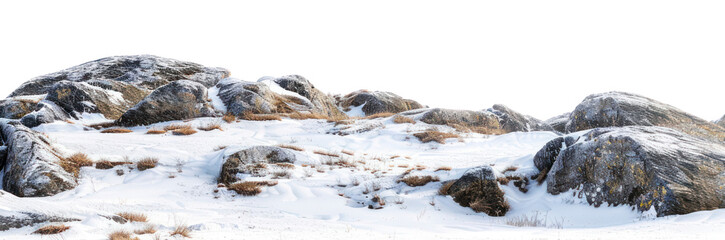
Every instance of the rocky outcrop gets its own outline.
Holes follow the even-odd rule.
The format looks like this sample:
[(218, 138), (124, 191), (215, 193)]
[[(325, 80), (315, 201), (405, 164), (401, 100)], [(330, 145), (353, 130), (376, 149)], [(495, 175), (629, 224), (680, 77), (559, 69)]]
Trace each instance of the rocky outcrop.
[(566, 131), (566, 125), (569, 120), (570, 113), (567, 112), (557, 116), (551, 118), (544, 121), (545, 123), (550, 125), (554, 130), (560, 133), (565, 133)]
[[(314, 87), (308, 80), (301, 76), (297, 75), (289, 75), (273, 79), (272, 81), (284, 89), (288, 91), (296, 93), (308, 99), (313, 105), (315, 110), (319, 112), (320, 114), (335, 118), (347, 116), (338, 109), (333, 98)], [(262, 81), (265, 81), (263, 77)]]
[(50, 211), (42, 205), (32, 206), (35, 204), (44, 204), (34, 201), (36, 200), (21, 199), (7, 192), (0, 190), (0, 232), (15, 228), (20, 228), (46, 222), (60, 222), (81, 221), (77, 218), (64, 216), (56, 211)]
[(52, 102), (43, 100), (35, 106), (36, 110), (24, 116), (20, 121), (26, 126), (31, 128), (47, 123), (51, 123), (55, 121), (63, 121), (69, 119), (70, 117), (64, 110)]
[(542, 131), (554, 131), (554, 129), (549, 125), (535, 118), (518, 113), (505, 106), (500, 104), (496, 104), (491, 108), (487, 110), (495, 115), (499, 118), (499, 124), (504, 131), (509, 132), (519, 132)]
[(0, 100), (0, 118), (13, 119), (19, 119), (31, 112), (34, 111), (36, 106), (38, 102), (37, 100), (17, 99), (13, 98), (7, 98), (9, 99)]
[(549, 142), (540, 150), (536, 153), (533, 160), (535, 165), (539, 171), (543, 171), (548, 172), (551, 168), (556, 159), (559, 155), (561, 150), (573, 145), (577, 139), (571, 136), (566, 136), (564, 137), (559, 137)]
[(160, 122), (176, 120), (181, 120), (202, 117), (211, 117), (215, 116), (215, 112), (208, 99), (206, 87), (199, 83), (186, 80), (178, 80), (157, 89), (132, 108), (125, 112), (116, 122), (122, 126), (130, 126), (147, 125)]
[(629, 126), (659, 126), (672, 128), (694, 136), (720, 142), (725, 141), (725, 128), (719, 126), (684, 112), (676, 108), (658, 101), (634, 94), (619, 92), (606, 92), (608, 93), (594, 94), (587, 97), (582, 101), (571, 114), (566, 127), (567, 132), (573, 132), (602, 127)]
[(0, 134), (7, 147), (7, 152), (6, 161), (2, 169), (4, 176), (2, 180), (3, 185), (3, 189), (19, 197), (35, 197), (50, 196), (66, 190), (72, 189), (77, 185), (75, 177), (71, 174), (67, 172), (60, 166), (61, 158), (61, 154), (50, 145), (50, 140), (43, 135), (27, 128), (18, 121), (0, 120)]
[[(490, 112), (463, 110), (458, 110), (436, 108), (428, 110), (418, 117), (417, 120), (430, 124), (442, 125), (446, 125), (460, 130), (477, 132), (485, 134), (503, 134), (505, 131), (500, 124), (497, 116)], [(410, 112), (416, 112), (415, 110)], [(407, 113), (403, 113), (405, 116)]]
[(279, 147), (265, 146), (256, 146), (235, 153), (225, 157), (225, 162), (223, 163), (218, 181), (219, 183), (230, 184), (239, 180), (237, 176), (238, 173), (260, 174), (258, 171), (262, 171), (266, 169), (266, 164), (283, 163), (294, 163), (296, 160), (295, 154), (290, 151)]
[(462, 177), (454, 182), (448, 189), (447, 193), (452, 196), (454, 201), (465, 207), (470, 207), (477, 212), (483, 212), (491, 216), (504, 216), (509, 209), (509, 205), (505, 199), (504, 194), (498, 185), (494, 172), (490, 166), (482, 166), (471, 169), (464, 173)]
[(11, 96), (34, 95), (45, 94), (49, 92), (54, 84), (60, 81), (67, 80), (73, 82), (102, 81), (117, 81), (131, 84), (140, 88), (152, 90), (177, 80), (187, 80), (199, 83), (207, 87), (214, 86), (219, 80), (230, 76), (226, 69), (205, 67), (199, 64), (149, 55), (134, 55), (132, 56), (117, 56), (104, 58), (89, 62), (57, 72), (37, 77), (23, 84), (11, 94)]
[(360, 90), (346, 95), (338, 100), (338, 104), (344, 111), (348, 112), (353, 107), (358, 107), (362, 106), (363, 113), (367, 116), (379, 113), (389, 112), (392, 113), (397, 113), (415, 109), (423, 108), (424, 106), (413, 100), (403, 98), (393, 93), (388, 92)]
[(558, 155), (548, 175), (547, 191), (553, 195), (573, 190), (575, 195), (585, 199), (591, 204), (597, 206), (604, 204), (614, 205), (627, 204), (643, 212), (653, 207), (659, 216), (690, 213), (697, 211), (725, 208), (725, 173), (725, 147), (717, 143), (694, 137), (673, 129), (661, 127), (630, 126), (615, 128), (597, 128), (584, 135), (574, 144), (563, 149)]
[(717, 121), (716, 120), (716, 124), (718, 124), (720, 126), (725, 128), (725, 116), (722, 117), (722, 118)]
[[(85, 82), (73, 82), (64, 80), (57, 83), (52, 86), (46, 97), (46, 101), (52, 101), (66, 112), (78, 119), (77, 113), (100, 113), (109, 119), (117, 119), (127, 110), (139, 101), (132, 101), (126, 100), (121, 92), (94, 86)], [(137, 96), (146, 92), (129, 85), (127, 92), (139, 92), (136, 94), (131, 93), (128, 95), (133, 95)], [(122, 83), (118, 82), (111, 84), (121, 87)], [(114, 86), (108, 86), (111, 88)]]

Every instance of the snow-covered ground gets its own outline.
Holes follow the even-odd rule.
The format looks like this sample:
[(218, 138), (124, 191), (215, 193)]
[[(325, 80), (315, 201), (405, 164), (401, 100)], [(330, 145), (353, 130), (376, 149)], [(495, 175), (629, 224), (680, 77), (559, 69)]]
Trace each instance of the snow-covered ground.
[[(534, 154), (547, 142), (558, 135), (548, 132), (512, 133), (499, 136), (468, 134), (459, 139), (451, 139), (445, 144), (419, 142), (411, 133), (431, 128), (426, 123), (396, 124), (389, 118), (356, 121), (358, 125), (379, 126), (371, 131), (345, 136), (327, 134), (340, 127), (322, 120), (242, 121), (230, 124), (211, 118), (201, 118), (186, 123), (196, 126), (220, 122), (224, 130), (204, 131), (189, 136), (147, 135), (146, 130), (180, 122), (169, 122), (131, 129), (135, 132), (124, 134), (103, 134), (96, 130), (86, 131), (81, 121), (74, 123), (58, 122), (41, 126), (34, 129), (44, 132), (69, 154), (80, 152), (88, 154), (93, 160), (136, 160), (146, 157), (156, 157), (161, 161), (158, 167), (143, 172), (120, 165), (112, 170), (101, 170), (90, 167), (83, 168), (78, 188), (51, 197), (27, 199), (24, 203), (46, 212), (59, 212), (72, 216), (83, 216), (84, 221), (66, 223), (72, 227), (61, 235), (62, 239), (106, 239), (109, 233), (119, 229), (131, 231), (145, 227), (140, 223), (119, 224), (98, 215), (122, 212), (146, 213), (150, 224), (157, 225), (162, 239), (168, 238), (174, 226), (183, 223), (191, 226), (193, 239), (526, 239), (721, 239), (725, 234), (725, 210), (706, 211), (686, 215), (655, 218), (653, 212), (639, 213), (626, 206), (597, 208), (588, 205), (570, 193), (554, 196), (546, 193), (546, 187), (532, 182), (527, 193), (523, 193), (511, 184), (503, 187), (512, 209), (503, 217), (491, 217), (460, 206), (448, 196), (439, 196), (437, 192), (443, 181), (457, 179), (469, 168), (482, 165), (491, 165), (500, 172), (512, 165), (519, 169), (506, 174), (520, 174), (536, 172), (532, 160)], [(222, 188), (217, 192), (217, 180), (224, 156), (251, 146), (287, 144), (304, 148), (302, 152), (294, 151), (298, 158), (291, 179), (278, 179), (277, 186), (265, 187), (259, 196), (245, 197)], [(415, 188), (396, 182), (405, 171), (417, 165), (423, 170), (413, 170), (412, 175), (436, 175), (442, 181)], [(38, 226), (0, 232), (0, 239), (45, 239), (39, 235), (31, 234)], [(328, 166), (332, 158), (312, 153), (316, 150), (338, 153), (345, 161), (358, 162), (357, 168)], [(367, 204), (375, 193), (388, 203), (381, 210), (368, 209)], [(518, 227), (521, 218), (537, 218), (546, 226), (534, 227)], [(13, 206), (0, 205), (0, 211), (12, 210)], [(452, 167), (450, 171), (435, 171), (440, 167)], [(153, 239), (153, 235), (139, 235), (140, 239)], [(352, 156), (340, 152), (344, 150), (354, 152)], [(117, 169), (123, 169), (125, 174), (118, 176)], [(244, 176), (252, 180), (265, 178)], [(100, 119), (88, 116), (94, 123)], [(438, 126), (441, 131), (452, 130)]]

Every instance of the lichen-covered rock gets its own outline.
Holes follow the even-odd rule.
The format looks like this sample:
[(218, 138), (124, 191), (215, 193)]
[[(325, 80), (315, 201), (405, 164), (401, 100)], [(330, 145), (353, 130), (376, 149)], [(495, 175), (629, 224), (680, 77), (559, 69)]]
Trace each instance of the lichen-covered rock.
[(544, 121), (545, 123), (550, 125), (554, 130), (560, 133), (565, 133), (566, 131), (566, 125), (569, 120), (570, 113), (568, 112), (551, 118)]
[(486, 110), (496, 115), (499, 119), (499, 126), (507, 132), (519, 132), (542, 131), (554, 131), (554, 129), (549, 125), (535, 118), (518, 113), (505, 106), (500, 104), (496, 104), (491, 108)]
[(64, 110), (52, 102), (43, 100), (35, 106), (35, 111), (25, 115), (20, 121), (26, 126), (32, 128), (40, 125), (46, 123), (51, 123), (55, 121), (63, 121), (69, 119), (70, 117)]
[(573, 145), (577, 140), (571, 136), (566, 136), (564, 137), (559, 137), (549, 142), (540, 150), (536, 153), (533, 160), (535, 165), (539, 171), (546, 171), (550, 170), (561, 150)]
[(611, 205), (628, 204), (643, 212), (653, 207), (659, 216), (678, 214), (685, 214), (697, 211), (725, 208), (725, 168), (725, 146), (703, 139), (697, 138), (670, 128), (658, 127), (631, 126), (615, 128), (597, 128), (584, 135), (573, 145), (561, 150), (549, 173), (547, 189), (550, 194), (559, 194), (573, 189), (576, 195), (586, 199), (591, 204), (597, 206), (606, 203)]
[(221, 169), (218, 181), (219, 183), (230, 184), (239, 180), (237, 176), (238, 173), (259, 173), (254, 171), (258, 171), (262, 169), (266, 169), (266, 167), (252, 168), (255, 164), (262, 164), (262, 165), (278, 163), (294, 163), (296, 160), (295, 154), (290, 151), (279, 147), (267, 146), (255, 146), (250, 148), (237, 152), (226, 157)]
[(72, 217), (65, 216), (59, 213), (55, 213), (42, 206), (32, 206), (39, 203), (26, 199), (22, 199), (0, 189), (0, 232), (15, 228), (20, 228), (46, 222), (61, 222), (80, 221), (80, 219)]
[(379, 113), (389, 112), (392, 113), (396, 113), (423, 108), (424, 106), (413, 100), (403, 98), (393, 93), (389, 92), (359, 90), (346, 95), (338, 100), (338, 104), (343, 110), (348, 111), (353, 107), (358, 107), (362, 106), (363, 113), (367, 116)]
[(43, 135), (25, 127), (19, 122), (0, 119), (0, 134), (7, 147), (7, 152), (6, 161), (2, 170), (4, 176), (2, 180), (3, 185), (3, 189), (19, 197), (38, 197), (55, 195), (60, 192), (74, 188), (77, 184), (74, 176), (66, 171), (60, 166), (61, 154), (50, 145), (50, 140)]
[(717, 121), (716, 120), (716, 124), (725, 128), (725, 114), (722, 118)]
[(335, 118), (347, 116), (336, 106), (333, 98), (314, 87), (308, 80), (301, 76), (297, 75), (288, 75), (271, 80), (287, 91), (294, 92), (308, 99), (312, 104), (317, 113)]
[(10, 95), (13, 96), (46, 94), (56, 82), (65, 80), (76, 82), (84, 82), (94, 80), (118, 81), (128, 83), (141, 88), (152, 90), (177, 80), (187, 80), (199, 83), (207, 87), (214, 86), (219, 80), (230, 76), (226, 69), (205, 67), (199, 64), (149, 55), (134, 55), (132, 56), (117, 56), (104, 58), (89, 62), (57, 72), (34, 78), (23, 84)]
[(211, 117), (215, 116), (214, 109), (208, 101), (207, 88), (203, 85), (199, 83), (186, 80), (179, 80), (170, 83), (155, 90), (148, 96), (132, 108), (125, 112), (117, 121), (118, 124), (124, 126), (130, 126), (147, 125), (160, 122), (176, 120), (181, 120), (202, 117)]
[(573, 132), (602, 127), (629, 126), (659, 126), (672, 128), (694, 136), (721, 142), (725, 140), (725, 128), (719, 126), (684, 112), (672, 106), (641, 96), (633, 94), (620, 92), (608, 92), (606, 93), (594, 94), (587, 97), (576, 108), (571, 114), (566, 127), (567, 132)]
[(14, 98), (7, 98), (9, 99), (0, 100), (0, 118), (13, 119), (19, 119), (31, 112), (34, 111), (39, 100), (33, 100)]
[(499, 122), (499, 118), (494, 114), (490, 112), (463, 110), (458, 110), (435, 108), (426, 111), (416, 119), (429, 124), (446, 125), (461, 130), (467, 130), (487, 134), (501, 134), (506, 133)]
[[(100, 113), (109, 119), (117, 119), (127, 110), (137, 103), (132, 101), (126, 100), (121, 92), (94, 86), (85, 82), (73, 82), (64, 80), (53, 85), (47, 95), (46, 100), (51, 101), (60, 107), (67, 113), (72, 116), (78, 118), (77, 114), (85, 112), (88, 113)], [(122, 83), (117, 83), (114, 85), (122, 85)], [(131, 89), (136, 87), (129, 86)]]
[(464, 173), (462, 177), (454, 182), (448, 189), (447, 193), (452, 196), (454, 201), (465, 207), (470, 207), (477, 212), (483, 212), (491, 216), (504, 216), (509, 209), (509, 205), (504, 197), (504, 193), (500, 188), (496, 180), (495, 174), (490, 166), (483, 166), (470, 169)]

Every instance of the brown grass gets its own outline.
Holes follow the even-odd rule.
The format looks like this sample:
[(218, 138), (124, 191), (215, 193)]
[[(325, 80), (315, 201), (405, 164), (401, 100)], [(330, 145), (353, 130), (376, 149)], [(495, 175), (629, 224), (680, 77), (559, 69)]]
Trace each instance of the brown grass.
[(297, 120), (316, 119), (321, 119), (330, 120), (330, 117), (329, 117), (325, 115), (314, 113), (298, 112), (294, 112), (286, 115), (288, 116), (286, 117)]
[(367, 119), (385, 118), (388, 117), (395, 115), (394, 113), (388, 112), (381, 112), (383, 113), (378, 113), (364, 117)]
[(410, 166), (407, 164), (401, 164), (397, 166), (400, 168), (407, 168)]
[(196, 133), (198, 132), (189, 125), (184, 126), (186, 127), (176, 129), (172, 131), (172, 134), (175, 135), (191, 135)]
[(218, 151), (226, 149), (228, 146), (222, 145), (218, 146), (214, 149), (214, 151)]
[(225, 114), (222, 118), (222, 120), (228, 123), (232, 123), (236, 121), (236, 116), (230, 113)]
[(510, 171), (514, 171), (518, 170), (518, 167), (514, 166), (510, 166), (508, 167), (505, 169), (504, 169), (503, 173), (505, 173)]
[(297, 151), (304, 151), (304, 149), (300, 147), (292, 145), (282, 144), (277, 145), (278, 147), (283, 148), (284, 148)]
[(404, 182), (407, 185), (412, 187), (416, 187), (423, 186), (431, 182), (435, 182), (439, 181), (439, 178), (435, 176), (408, 176), (400, 180), (400, 182)]
[(290, 163), (276, 163), (275, 165), (282, 168), (289, 169), (294, 169), (295, 167), (295, 165)]
[(241, 118), (242, 119), (252, 121), (266, 121), (277, 120), (277, 121), (281, 120), (281, 116), (274, 114), (256, 114), (249, 112), (244, 112)]
[(312, 152), (315, 154), (322, 155), (324, 156), (335, 157), (340, 157), (339, 154), (332, 153), (320, 150), (316, 150)]
[(58, 234), (63, 232), (69, 229), (71, 227), (62, 224), (60, 225), (50, 225), (42, 227), (33, 232), (35, 234), (47, 235)]
[(116, 231), (108, 235), (108, 239), (111, 240), (139, 240), (139, 238), (137, 237), (132, 237), (131, 233), (130, 233), (126, 231)]
[(444, 183), (441, 187), (438, 192), (439, 195), (444, 195), (444, 196), (449, 194), (449, 192), (448, 192), (450, 188), (455, 182), (456, 181), (450, 181), (445, 183)]
[(206, 131), (211, 131), (216, 129), (222, 131), (224, 131), (223, 130), (220, 123), (209, 123), (205, 125), (198, 128), (199, 130)]
[(77, 153), (65, 158), (60, 159), (60, 165), (66, 172), (71, 173), (76, 179), (79, 175), (81, 167), (93, 166), (93, 161), (89, 159), (87, 155), (83, 153)]
[(509, 178), (505, 177), (500, 177), (496, 179), (498, 183), (499, 182), (502, 185), (508, 185), (508, 184), (510, 180)]
[(356, 154), (352, 151), (348, 150), (342, 150), (341, 152), (348, 155), (353, 156)]
[(187, 238), (191, 238), (191, 230), (187, 225), (183, 224), (178, 224), (175, 228), (170, 234), (170, 236), (177, 236), (175, 235), (181, 236)]
[(440, 166), (442, 167), (438, 167), (435, 171), (451, 171), (452, 169), (451, 167), (447, 166)]
[(421, 141), (421, 142), (426, 143), (433, 141), (434, 141), (440, 144), (445, 144), (445, 140), (449, 138), (460, 138), (460, 136), (456, 134), (452, 133), (448, 133), (436, 131), (429, 130), (424, 132), (412, 134), (417, 138)]
[(260, 194), (262, 190), (261, 190), (259, 182), (238, 182), (240, 183), (235, 183), (228, 186), (228, 189), (232, 190), (243, 196), (254, 196)]
[(148, 134), (163, 134), (167, 132), (166, 130), (158, 129), (150, 129), (145, 133)]
[(144, 228), (135, 230), (134, 233), (138, 235), (151, 234), (156, 233), (157, 229), (155, 225), (150, 224), (146, 224)]
[(147, 217), (146, 215), (141, 213), (121, 212), (122, 213), (117, 213), (117, 215), (131, 222), (147, 222)]
[(164, 130), (169, 131), (177, 130), (178, 129), (191, 128), (191, 125), (189, 124), (171, 124), (164, 127)]
[(471, 208), (476, 212), (483, 212), (491, 216), (504, 216), (510, 207), (503, 195), (504, 194), (499, 188), (497, 183), (493, 181), (486, 181), (481, 180), (477, 181), (474, 181), (463, 189), (452, 194), (454, 200), (462, 206)]
[(105, 170), (106, 169), (110, 169), (116, 166), (121, 165), (130, 164), (134, 164), (131, 162), (122, 161), (120, 162), (114, 162), (106, 160), (100, 160), (95, 163), (95, 168), (97, 169), (101, 169)]
[(155, 168), (158, 162), (158, 159), (156, 158), (148, 157), (140, 160), (136, 163), (138, 171), (144, 171), (148, 169)]
[(128, 129), (122, 128), (112, 128), (110, 129), (106, 129), (101, 131), (101, 133), (130, 133), (134, 131)]
[(400, 115), (397, 115), (393, 118), (393, 122), (397, 124), (409, 123), (414, 124), (416, 123), (415, 120), (411, 119), (411, 118)]
[(546, 178), (548, 174), (549, 169), (547, 168), (541, 170), (536, 179), (537, 182), (540, 186)]
[(88, 125), (88, 126), (97, 130), (104, 129), (102, 128), (107, 128), (115, 126), (115, 122), (111, 121), (112, 122), (107, 122), (99, 123)]

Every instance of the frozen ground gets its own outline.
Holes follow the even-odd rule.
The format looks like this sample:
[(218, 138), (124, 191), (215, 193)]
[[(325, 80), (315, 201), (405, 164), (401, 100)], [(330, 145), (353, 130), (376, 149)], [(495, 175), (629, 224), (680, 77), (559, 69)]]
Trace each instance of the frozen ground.
[[(56, 238), (30, 234), (37, 226), (0, 232), (0, 239), (103, 239), (112, 231), (141, 229), (145, 224), (118, 224), (97, 215), (124, 212), (145, 213), (149, 218), (149, 223), (157, 225), (161, 239), (174, 239), (168, 234), (176, 224), (185, 223), (191, 227), (193, 239), (531, 239), (721, 239), (725, 234), (725, 210), (706, 211), (686, 215), (655, 218), (653, 213), (638, 213), (625, 206), (595, 208), (568, 194), (553, 196), (546, 193), (545, 185), (539, 186), (532, 182), (527, 193), (523, 193), (511, 184), (503, 187), (512, 210), (504, 217), (491, 217), (460, 206), (448, 196), (436, 195), (441, 182), (458, 178), (468, 168), (483, 165), (491, 165), (500, 172), (511, 165), (519, 168), (511, 174), (522, 174), (534, 171), (533, 154), (557, 135), (547, 132), (514, 133), (498, 136), (470, 134), (458, 139), (451, 139), (445, 144), (419, 142), (411, 133), (429, 128), (427, 124), (394, 124), (390, 118), (357, 121), (356, 125), (379, 126), (370, 131), (346, 136), (332, 135), (337, 127), (322, 120), (243, 121), (227, 124), (218, 119), (204, 118), (187, 122), (197, 127), (211, 122), (222, 123), (223, 131), (200, 132), (191, 136), (145, 135), (146, 130), (178, 122), (170, 122), (132, 129), (134, 133), (120, 134), (103, 134), (96, 130), (84, 131), (82, 122), (71, 123), (61, 122), (39, 126), (36, 130), (44, 132), (69, 154), (82, 151), (94, 159), (122, 160), (127, 156), (132, 162), (144, 157), (158, 157), (161, 166), (141, 172), (121, 165), (111, 170), (100, 170), (89, 167), (83, 168), (79, 187), (52, 197), (16, 200), (0, 203), (0, 211), (12, 210), (19, 205), (70, 216), (83, 216), (84, 221), (67, 223), (72, 228)], [(305, 151), (297, 152), (296, 166), (290, 179), (278, 179), (279, 185), (264, 188), (260, 196), (244, 197), (222, 188), (216, 193), (218, 177), (224, 155), (252, 146), (286, 144), (302, 147)], [(421, 165), (421, 170), (413, 170), (412, 175), (437, 175), (442, 181), (415, 188), (396, 182), (407, 169)], [(325, 163), (336, 159), (315, 154), (315, 150), (337, 153), (346, 161), (358, 162), (357, 168), (337, 167)], [(375, 210), (366, 208), (373, 194), (381, 195), (387, 203), (383, 209)], [(547, 226), (533, 227), (514, 227), (523, 217), (530, 218), (536, 217)], [(440, 167), (451, 167), (452, 171), (434, 171)], [(140, 239), (153, 239), (153, 235), (139, 235)], [(98, 122), (98, 117), (86, 116), (89, 121)], [(116, 169), (123, 169), (125, 175), (117, 176)], [(340, 152), (344, 150), (354, 152), (353, 157)], [(219, 146), (228, 146), (222, 150), (217, 150)]]

